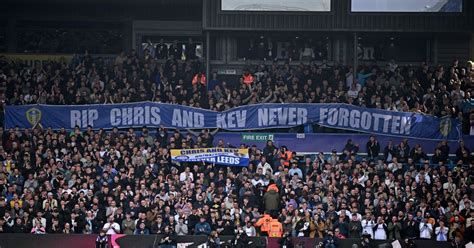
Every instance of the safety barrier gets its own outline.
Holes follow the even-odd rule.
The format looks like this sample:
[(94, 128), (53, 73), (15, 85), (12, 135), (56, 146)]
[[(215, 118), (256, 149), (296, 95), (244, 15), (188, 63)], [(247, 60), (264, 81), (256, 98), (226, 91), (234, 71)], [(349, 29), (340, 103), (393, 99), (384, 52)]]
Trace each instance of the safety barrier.
[[(56, 247), (79, 248), (95, 247), (95, 242), (97, 235), (63, 234), (48, 234), (44, 235), (22, 234), (0, 234), (0, 248), (19, 247), (52, 248)], [(118, 248), (138, 248), (159, 247), (159, 241), (162, 235), (109, 235), (109, 247)], [(184, 247), (191, 248), (206, 248), (207, 236), (190, 236), (177, 236), (178, 248)], [(273, 248), (280, 247), (278, 242), (280, 238), (254, 237), (250, 237), (250, 244), (246, 247), (250, 248), (269, 247)], [(293, 238), (292, 240), (295, 247), (315, 248), (323, 239), (302, 238)], [(439, 242), (431, 240), (414, 240), (417, 247), (446, 248), (450, 245), (448, 242)], [(340, 241), (338, 248), (351, 248), (356, 246), (360, 247), (360, 240), (356, 239), (346, 239)], [(375, 247), (381, 247), (391, 241), (373, 241)], [(225, 242), (233, 238), (232, 236), (221, 236), (221, 241)]]

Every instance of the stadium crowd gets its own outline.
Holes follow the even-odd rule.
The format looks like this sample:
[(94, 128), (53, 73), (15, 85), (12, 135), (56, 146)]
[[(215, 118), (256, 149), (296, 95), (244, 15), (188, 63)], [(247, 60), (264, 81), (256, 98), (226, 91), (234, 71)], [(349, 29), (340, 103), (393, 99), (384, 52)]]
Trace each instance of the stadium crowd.
[[(285, 146), (278, 148), (269, 140), (264, 148), (249, 147), (251, 161), (248, 167), (225, 167), (209, 164), (177, 164), (171, 161), (169, 148), (177, 148), (226, 146), (223, 140), (214, 141), (211, 131), (204, 130), (200, 133), (184, 135), (177, 130), (171, 133), (160, 127), (153, 136), (146, 127), (139, 132), (132, 130), (121, 132), (117, 129), (110, 131), (88, 129), (83, 131), (78, 128), (70, 132), (63, 130), (2, 130), (0, 158), (3, 162), (0, 177), (0, 233), (97, 233), (103, 229), (106, 233), (143, 234), (163, 233), (168, 226), (178, 235), (205, 234), (216, 231), (223, 235), (232, 235), (237, 225), (250, 236), (260, 235), (281, 236), (285, 231), (294, 236), (317, 237), (323, 238), (331, 230), (337, 238), (359, 238), (365, 232), (375, 239), (416, 238), (443, 240), (473, 240), (474, 214), (472, 203), (474, 181), (470, 151), (461, 141), (459, 147), (451, 148), (444, 141), (437, 148), (438, 154), (431, 158), (431, 163), (436, 162), (438, 166), (430, 166), (430, 159), (418, 145), (405, 142), (383, 146), (373, 136), (366, 144), (369, 156), (358, 155), (359, 146), (350, 141), (327, 157), (321, 153), (317, 156), (300, 159)], [(456, 153), (454, 169), (447, 165), (451, 149)]]
[[(232, 235), (237, 227), (249, 236), (266, 235), (278, 237), (284, 235), (326, 238), (330, 234), (338, 238), (360, 238), (364, 234), (379, 240), (414, 238), (459, 242), (471, 241), (474, 237), (473, 174), (470, 148), (461, 141), (458, 147), (449, 147), (446, 142), (441, 142), (431, 158), (417, 144), (379, 144), (374, 136), (366, 144), (368, 155), (360, 155), (358, 143), (336, 144), (331, 155), (310, 156), (299, 159), (290, 147), (275, 147), (270, 140), (265, 147), (249, 147), (251, 161), (248, 167), (223, 167), (210, 164), (177, 164), (171, 161), (169, 150), (175, 148), (228, 146), (223, 140), (214, 141), (212, 131), (204, 130), (200, 133), (169, 131), (159, 127), (155, 134), (145, 127), (140, 131), (131, 130), (58, 130), (38, 127), (31, 130), (1, 130), (0, 160), (2, 164), (0, 175), (0, 233), (98, 233), (102, 229), (108, 234), (153, 234), (173, 231), (176, 235), (217, 233), (223, 235)], [(110, 63), (87, 55), (73, 59), (70, 64), (55, 62), (31, 67), (0, 59), (0, 78), (7, 87), (5, 103), (14, 105), (35, 103), (56, 104), (115, 103), (150, 100), (217, 110), (223, 110), (236, 106), (269, 102), (340, 102), (397, 111), (414, 111), (441, 116), (451, 116), (474, 120), (470, 110), (472, 85), (474, 76), (472, 64), (463, 69), (456, 60), (449, 68), (422, 65), (415, 68), (398, 66), (393, 62), (383, 68), (374, 66), (357, 68), (356, 80), (348, 67), (311, 64), (293, 67), (288, 64), (267, 66), (261, 65), (244, 73), (238, 83), (220, 82), (215, 72), (207, 84), (198, 60), (177, 61), (172, 54), (163, 64), (145, 53), (145, 58), (140, 58), (133, 52), (127, 55), (123, 53)], [(455, 158), (449, 158), (450, 151), (455, 151)], [(468, 130), (472, 123), (465, 121)]]
[[(353, 68), (339, 65), (318, 64), (314, 62), (292, 66), (288, 63), (280, 64), (276, 62), (270, 65), (260, 64), (245, 71), (240, 79), (231, 82), (221, 81), (215, 71), (212, 75), (203, 75), (203, 64), (197, 59), (180, 60), (182, 58), (196, 58), (191, 49), (181, 52), (178, 46), (171, 46), (164, 49), (145, 50), (141, 59), (134, 50), (129, 54), (122, 53), (112, 61), (93, 57), (87, 53), (82, 56), (75, 56), (69, 64), (64, 61), (47, 63), (28, 66), (17, 61), (10, 61), (0, 57), (0, 83), (6, 87), (5, 98), (7, 104), (15, 105), (40, 103), (45, 104), (103, 104), (145, 101), (152, 101), (178, 104), (222, 111), (236, 106), (261, 103), (337, 103), (341, 102), (366, 107), (408, 112), (412, 111), (441, 116), (450, 116), (463, 118), (465, 133), (474, 132), (474, 116), (471, 112), (474, 71), (472, 61), (465, 65), (456, 60), (447, 68), (441, 65), (433, 67), (423, 63), (419, 66), (399, 66), (393, 61), (383, 67), (372, 65), (360, 66), (354, 75)], [(166, 60), (155, 59), (158, 55)], [(206, 76), (210, 76), (208, 86)]]

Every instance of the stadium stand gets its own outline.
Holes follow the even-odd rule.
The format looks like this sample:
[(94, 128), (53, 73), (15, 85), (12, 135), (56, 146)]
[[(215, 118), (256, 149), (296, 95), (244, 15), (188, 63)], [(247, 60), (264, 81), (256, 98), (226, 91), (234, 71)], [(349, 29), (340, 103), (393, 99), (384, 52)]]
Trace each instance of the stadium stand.
[[(350, 8), (349, 2), (334, 0), (328, 13), (300, 14), (301, 8), (284, 13), (235, 14), (219, 5), (223, 1), (159, 0), (155, 3), (143, 0), (133, 8), (124, 0), (111, 4), (74, 1), (78, 11), (63, 10), (72, 16), (62, 23), (59, 17), (41, 19), (5, 16), (0, 17), (0, 236), (1, 247), (43, 246), (100, 247), (198, 247), (201, 243), (209, 247), (383, 247), (397, 240), (404, 247), (463, 247), (474, 240), (474, 63), (463, 53), (474, 48), (474, 34), (462, 8), (472, 11), (474, 6), (454, 0), (423, 7), (428, 11), (453, 12), (436, 17), (434, 12), (408, 18), (416, 24), (404, 22), (402, 13), (378, 17), (372, 14), (340, 14)], [(185, 107), (217, 114), (237, 108), (275, 104), (340, 104), (369, 111), (410, 114), (410, 120), (422, 122), (421, 117), (460, 122), (457, 139), (447, 139), (456, 127), (441, 122), (433, 128), (445, 138), (422, 139), (414, 135), (391, 136), (365, 130), (333, 127), (314, 121), (282, 126), (277, 129), (171, 128), (160, 125), (127, 125), (99, 128), (92, 125), (51, 127), (41, 124), (41, 111), (21, 114), (29, 128), (17, 120), (7, 120), (7, 110), (83, 105), (103, 107), (130, 103), (161, 104), (178, 108)], [(182, 156), (207, 149), (228, 149), (237, 157), (242, 156), (237, 149), (248, 151), (249, 162), (242, 166), (227, 166), (213, 162), (177, 161), (171, 154), (178, 149), (196, 149)], [(74, 20), (88, 15), (95, 5), (109, 8), (111, 19)], [(45, 2), (44, 15), (61, 12), (61, 4), (53, 0)], [(23, 4), (8, 0), (12, 12)], [(334, 30), (319, 30), (319, 24)], [(366, 16), (366, 21), (358, 21), (358, 15)], [(387, 19), (398, 20), (404, 28)], [(317, 145), (304, 143), (324, 142), (329, 144)], [(88, 119), (87, 113), (75, 119)], [(154, 10), (159, 11), (160, 17), (155, 19)], [(315, 33), (300, 34), (309, 29)], [(130, 12), (129, 20), (122, 16)]]
[[(218, 233), (231, 236), (236, 228), (241, 228), (248, 236), (265, 235), (279, 237), (286, 233), (295, 237), (311, 237), (324, 238), (327, 230), (333, 231), (336, 239), (359, 238), (366, 232), (374, 239), (421, 238), (441, 240), (472, 239), (474, 213), (469, 195), (472, 190), (472, 160), (470, 149), (461, 142), (458, 147), (450, 147), (442, 141), (431, 158), (412, 143), (379, 144), (374, 136), (366, 143), (368, 155), (358, 155), (358, 145), (348, 142), (344, 149), (345, 153), (299, 158), (291, 153), (291, 147), (276, 147), (269, 141), (264, 148), (249, 147), (251, 160), (248, 168), (236, 169), (214, 165), (176, 164), (172, 162), (169, 151), (171, 147), (182, 148), (223, 147), (225, 142), (215, 142), (210, 132), (184, 134), (177, 130), (170, 134), (161, 127), (153, 136), (146, 127), (137, 133), (132, 130), (55, 130), (47, 129), (1, 130), (2, 137), (0, 155), (3, 162), (0, 177), (0, 216), (0, 231), (6, 233), (98, 233), (102, 229), (108, 234), (161, 234), (173, 227), (177, 235)], [(208, 91), (205, 84), (191, 82), (200, 72), (197, 60), (179, 61), (170, 59), (160, 63), (153, 58), (143, 59), (132, 53), (119, 55), (109, 64), (86, 55), (79, 57), (69, 64), (57, 63), (31, 66), (1, 61), (1, 78), (6, 84), (6, 104), (60, 104), (119, 103), (139, 101), (155, 101), (199, 107), (221, 111), (236, 106), (269, 102), (296, 103), (341, 102), (367, 107), (401, 111), (413, 111), (440, 116), (451, 115), (462, 116), (463, 107), (470, 99), (473, 76), (472, 66), (464, 68), (456, 61), (445, 70), (443, 66), (431, 67), (425, 64), (418, 67), (395, 66), (360, 68), (357, 80), (352, 80), (350, 69), (343, 66), (322, 67), (313, 63), (292, 68), (287, 64), (280, 66), (249, 68), (253, 81), (232, 83), (222, 82), (215, 78), (215, 87)], [(446, 167), (450, 152), (455, 151), (454, 169)], [(431, 168), (429, 159), (440, 166)]]

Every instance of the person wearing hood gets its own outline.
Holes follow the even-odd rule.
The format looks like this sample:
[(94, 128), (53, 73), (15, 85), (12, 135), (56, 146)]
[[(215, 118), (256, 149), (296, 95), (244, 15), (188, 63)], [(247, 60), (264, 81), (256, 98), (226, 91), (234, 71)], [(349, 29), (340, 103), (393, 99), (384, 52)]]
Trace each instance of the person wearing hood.
[(274, 184), (270, 184), (267, 189), (267, 191), (264, 195), (263, 198), (265, 209), (265, 210), (273, 216), (277, 215), (280, 209), (280, 199), (278, 187)]

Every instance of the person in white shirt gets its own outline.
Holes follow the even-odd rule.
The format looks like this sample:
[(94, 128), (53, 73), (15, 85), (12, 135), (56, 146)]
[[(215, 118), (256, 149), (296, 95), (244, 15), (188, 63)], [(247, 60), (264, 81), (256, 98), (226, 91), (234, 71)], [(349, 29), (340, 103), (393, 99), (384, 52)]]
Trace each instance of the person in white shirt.
[(180, 216), (178, 222), (175, 226), (175, 231), (178, 236), (183, 236), (188, 234), (188, 227), (186, 223), (184, 221), (184, 217)]
[(354, 81), (351, 85), (347, 93), (349, 97), (356, 98), (358, 95), (361, 89), (361, 85)]
[(426, 222), (426, 219), (422, 219), (422, 220), (419, 225), (420, 234), (420, 238), (425, 239), (431, 239), (433, 230), (432, 224)]
[(435, 228), (436, 241), (448, 241), (448, 234), (449, 228), (444, 225), (444, 221), (442, 220), (439, 221), (439, 226)]
[(398, 163), (398, 159), (395, 157), (393, 157), (392, 160), (392, 162), (388, 164), (388, 169), (394, 173), (398, 170), (402, 170), (403, 169), (403, 165), (400, 163)]
[(265, 182), (263, 181), (262, 176), (258, 173), (257, 172), (254, 176), (254, 177), (251, 181), (252, 184), (255, 188), (258, 184), (263, 185), (264, 185)]
[(119, 234), (120, 232), (120, 225), (118, 223), (114, 222), (114, 218), (113, 216), (109, 216), (108, 218), (108, 222), (104, 224), (103, 229), (106, 234)]
[(372, 239), (374, 236), (373, 228), (375, 224), (374, 220), (372, 220), (372, 217), (370, 213), (368, 213), (365, 218), (361, 221), (362, 229), (363, 227), (362, 232), (364, 234), (369, 234)]
[(362, 219), (362, 215), (356, 212), (359, 210), (357, 208), (353, 208), (351, 212), (350, 211), (348, 215), (346, 216), (350, 217), (348, 218), (352, 220), (352, 216), (355, 215), (356, 215), (356, 219), (357, 221), (361, 221)]
[(263, 155), (260, 162), (257, 166), (257, 171), (260, 167), (262, 169), (261, 174), (263, 175), (267, 174), (267, 171), (270, 171), (270, 174), (273, 174), (273, 170), (270, 164), (266, 161), (266, 157), (263, 157)]
[(193, 180), (194, 182), (193, 173), (190, 172), (190, 167), (186, 167), (184, 172), (180, 173), (180, 177), (179, 177), (181, 182), (187, 181), (189, 178), (192, 182)]
[(254, 226), (252, 225), (251, 221), (247, 221), (246, 225), (243, 227), (243, 231), (248, 235), (246, 236), (252, 237), (256, 236), (256, 230)]
[(424, 178), (424, 182), (425, 182), (430, 185), (431, 183), (431, 179), (428, 174), (429, 173), (424, 173), (426, 172), (422, 170), (415, 176), (415, 180), (419, 185), (420, 181), (420, 178)]
[(387, 226), (384, 222), (383, 218), (382, 217), (378, 217), (377, 224), (375, 224), (373, 228), (374, 230), (374, 240), (386, 240), (387, 238), (387, 230), (388, 232)]

